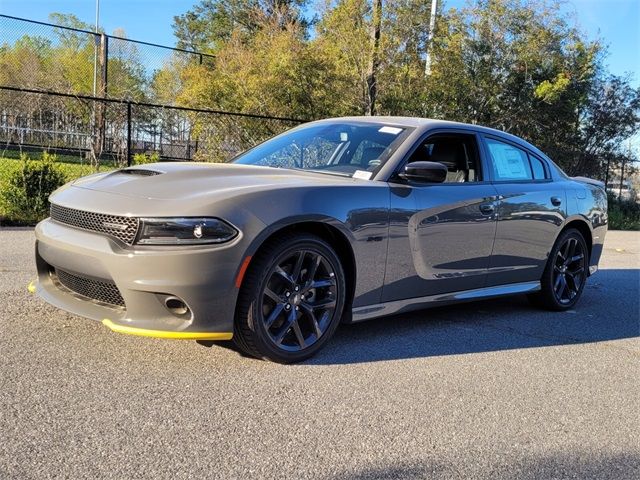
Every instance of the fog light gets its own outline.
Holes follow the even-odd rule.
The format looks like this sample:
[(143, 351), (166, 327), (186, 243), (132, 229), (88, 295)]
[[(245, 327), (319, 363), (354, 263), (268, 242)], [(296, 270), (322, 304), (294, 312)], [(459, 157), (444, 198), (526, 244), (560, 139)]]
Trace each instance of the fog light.
[(184, 316), (190, 313), (188, 306), (181, 300), (177, 297), (172, 296), (166, 298), (164, 303), (167, 309), (173, 314), (177, 316)]

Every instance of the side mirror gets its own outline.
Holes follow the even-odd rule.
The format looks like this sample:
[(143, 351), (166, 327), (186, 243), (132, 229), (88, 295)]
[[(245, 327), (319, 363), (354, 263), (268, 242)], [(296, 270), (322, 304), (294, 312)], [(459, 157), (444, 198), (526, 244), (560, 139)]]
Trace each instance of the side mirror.
[(448, 171), (447, 167), (443, 164), (438, 162), (424, 161), (417, 161), (409, 163), (405, 166), (404, 171), (399, 174), (400, 177), (406, 180), (429, 183), (441, 183), (445, 181)]

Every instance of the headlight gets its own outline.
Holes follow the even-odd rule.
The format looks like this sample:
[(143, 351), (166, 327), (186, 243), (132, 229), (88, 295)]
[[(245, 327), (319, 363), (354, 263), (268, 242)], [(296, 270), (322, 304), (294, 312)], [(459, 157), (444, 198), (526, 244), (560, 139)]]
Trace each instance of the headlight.
[(139, 232), (136, 243), (150, 245), (191, 245), (220, 243), (228, 241), (236, 237), (238, 232), (235, 228), (222, 220), (215, 218), (141, 218)]

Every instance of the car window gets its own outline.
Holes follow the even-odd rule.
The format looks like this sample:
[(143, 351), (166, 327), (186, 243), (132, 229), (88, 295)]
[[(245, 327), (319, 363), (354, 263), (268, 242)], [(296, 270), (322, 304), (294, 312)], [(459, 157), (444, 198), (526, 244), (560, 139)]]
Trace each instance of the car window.
[(463, 183), (476, 182), (481, 180), (480, 176), (479, 161), (477, 153), (477, 143), (473, 135), (462, 134), (436, 134), (425, 141), (414, 151), (408, 161), (408, 163), (416, 161), (428, 161), (440, 163), (446, 166), (448, 172), (444, 183)]
[(303, 169), (350, 176), (361, 170), (375, 171), (386, 161), (411, 132), (413, 128), (392, 126), (370, 122), (359, 122), (312, 123), (293, 129), (269, 140), (240, 155), (231, 161), (237, 163), (282, 168)]
[(316, 136), (309, 139), (307, 144), (291, 143), (256, 161), (256, 165), (276, 166), (284, 168), (315, 168), (326, 163), (326, 158), (331, 158), (340, 144), (339, 142), (331, 141), (325, 138)]
[(488, 138), (486, 140), (493, 168), (495, 180), (501, 181), (510, 180), (531, 180), (533, 176), (530, 166), (527, 153), (523, 150), (512, 145), (492, 139)]
[(538, 180), (542, 180), (547, 178), (546, 171), (543, 162), (535, 156), (529, 155), (529, 159), (531, 164), (531, 168), (533, 173), (533, 179)]
[(326, 158), (330, 158), (334, 156), (338, 147), (342, 144), (337, 141), (332, 141), (320, 136), (315, 136), (309, 143), (304, 146), (301, 158), (301, 168), (316, 168), (322, 166), (326, 163)]
[(387, 146), (377, 142), (367, 139), (361, 141), (355, 151), (349, 163), (353, 165), (360, 165), (364, 168), (369, 169), (376, 167), (381, 164), (380, 157), (384, 152)]

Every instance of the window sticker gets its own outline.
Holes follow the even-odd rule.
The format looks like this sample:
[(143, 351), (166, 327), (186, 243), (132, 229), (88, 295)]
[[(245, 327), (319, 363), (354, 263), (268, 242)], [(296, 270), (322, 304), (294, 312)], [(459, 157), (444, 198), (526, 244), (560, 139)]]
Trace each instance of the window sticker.
[(525, 179), (529, 178), (527, 159), (524, 153), (519, 150), (509, 145), (496, 142), (489, 142), (489, 147), (495, 164), (498, 177), (502, 179)]
[(364, 180), (369, 180), (371, 177), (373, 172), (371, 172), (363, 170), (355, 170), (357, 171), (353, 174), (353, 178), (363, 179)]
[(397, 135), (402, 132), (402, 128), (388, 126), (384, 126), (379, 129), (380, 134), (381, 133), (387, 133), (395, 135)]

